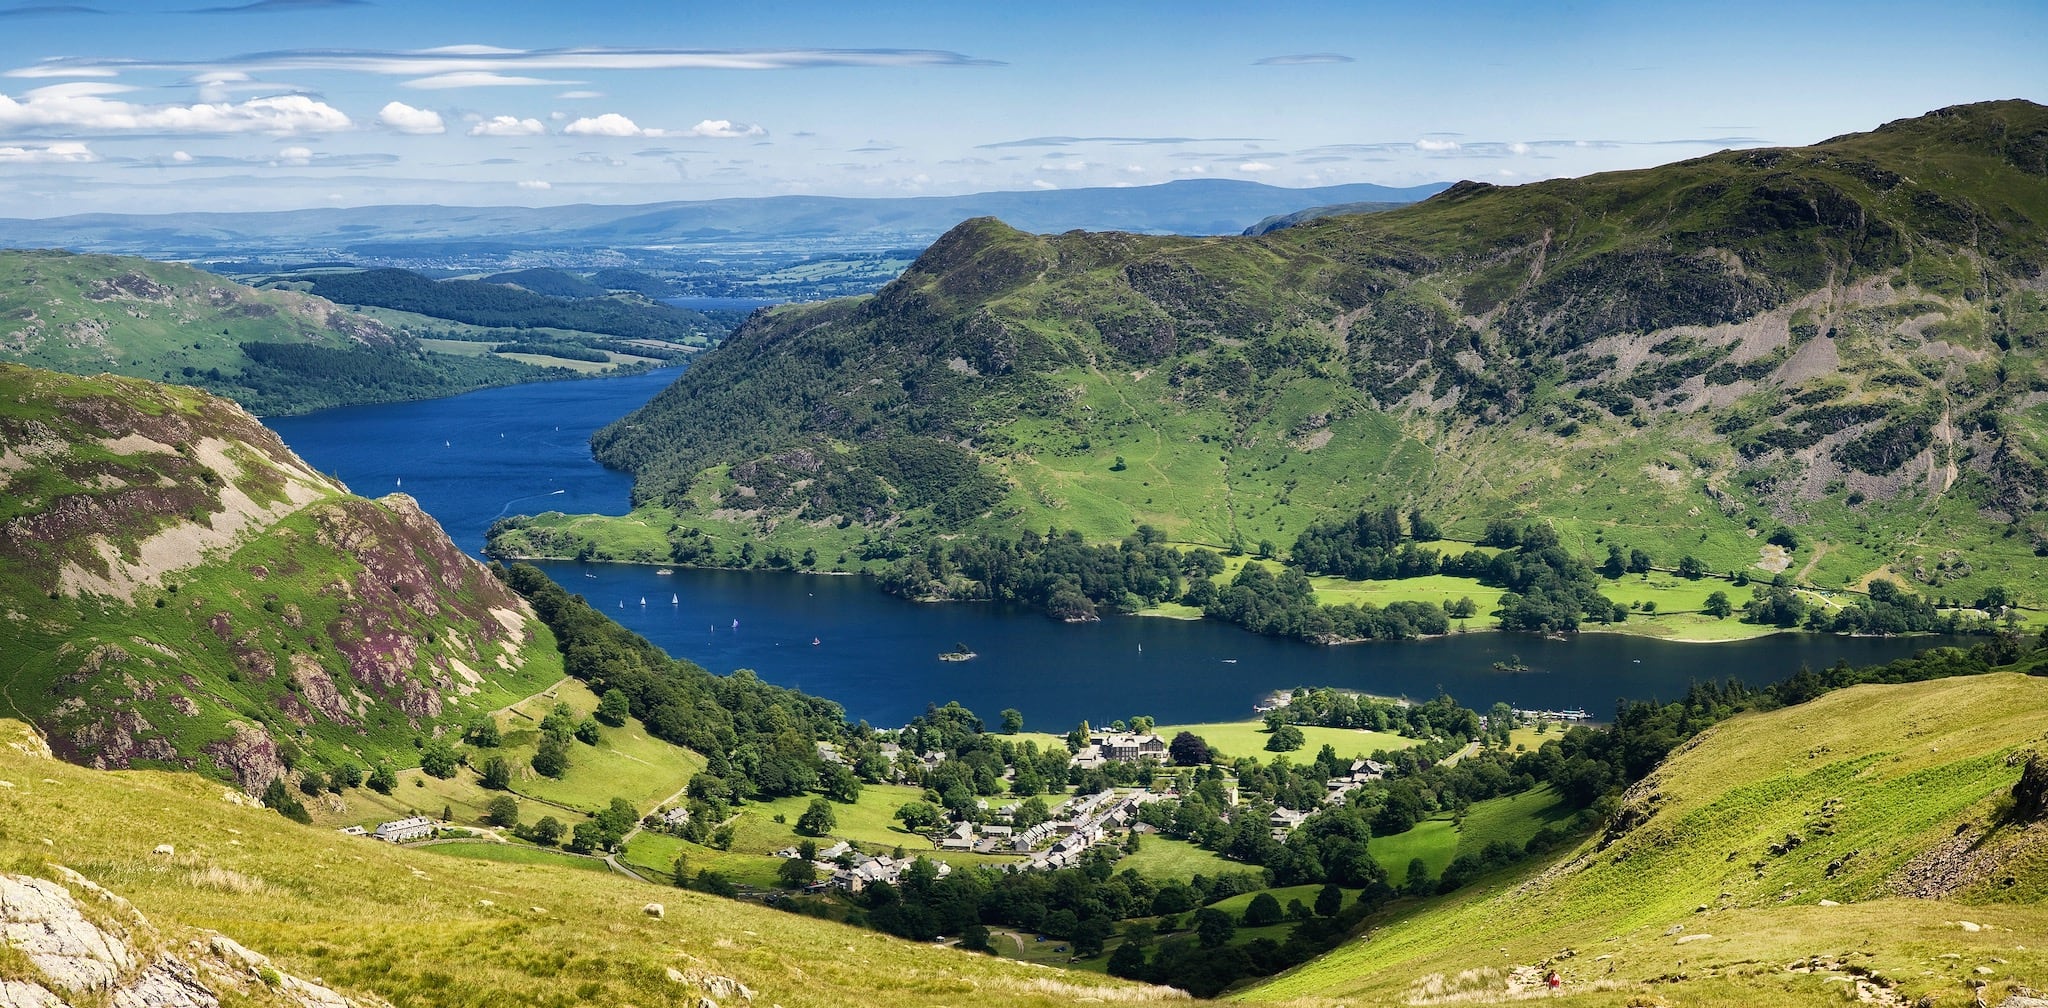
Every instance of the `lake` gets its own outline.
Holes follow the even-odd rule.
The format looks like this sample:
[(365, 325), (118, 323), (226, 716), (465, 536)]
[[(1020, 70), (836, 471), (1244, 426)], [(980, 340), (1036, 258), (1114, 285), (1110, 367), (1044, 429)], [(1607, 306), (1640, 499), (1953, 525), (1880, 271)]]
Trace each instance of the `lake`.
[[(991, 604), (921, 604), (886, 596), (866, 578), (774, 572), (705, 571), (564, 562), (539, 565), (569, 590), (673, 654), (720, 673), (750, 667), (764, 679), (838, 701), (852, 718), (897, 727), (932, 703), (958, 700), (992, 723), (1004, 707), (1021, 710), (1030, 729), (1063, 732), (1084, 718), (1096, 724), (1146, 713), (1165, 723), (1238, 719), (1272, 690), (1308, 684), (1427, 699), (1441, 690), (1480, 711), (1501, 700), (1523, 709), (1584, 708), (1604, 718), (1618, 699), (1676, 698), (1692, 680), (1720, 679), (1737, 670), (1754, 685), (1844, 660), (1861, 665), (1899, 658), (1936, 641), (1784, 635), (1728, 644), (1677, 644), (1626, 635), (1585, 633), (1568, 642), (1488, 632), (1423, 641), (1326, 647), (1257, 636), (1217, 622), (1128, 617), (1070, 626), (1026, 610)], [(627, 511), (631, 480), (594, 463), (587, 440), (595, 429), (640, 406), (675, 378), (676, 370), (629, 376), (513, 386), (432, 401), (346, 408), (266, 420), (306, 461), (368, 497), (403, 491), (415, 497), (463, 549), (478, 555), (491, 522), (506, 515), (547, 511), (620, 514)], [(937, 656), (963, 644), (979, 656), (970, 662), (942, 662)], [(1492, 664), (1513, 654), (1531, 671), (1502, 674)]]

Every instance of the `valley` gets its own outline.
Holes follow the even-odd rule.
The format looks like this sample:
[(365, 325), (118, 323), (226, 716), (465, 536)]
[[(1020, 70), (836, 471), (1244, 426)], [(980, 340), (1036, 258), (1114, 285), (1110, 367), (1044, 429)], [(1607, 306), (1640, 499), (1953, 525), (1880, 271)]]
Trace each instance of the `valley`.
[[(2048, 865), (2048, 358), (2048, 108), (2011, 100), (1955, 106), (1804, 146), (1739, 145), (1672, 163), (1508, 185), (1280, 189), (1237, 179), (868, 200), (821, 197), (538, 208), (385, 207), (11, 222), (81, 250), (0, 256), (0, 1004), (34, 1006), (896, 1005), (1249, 1002), (1318, 1006), (1559, 1000), (1582, 1005), (2037, 1004)], [(550, 125), (390, 103), (379, 141), (625, 144), (684, 133), (611, 114)], [(1226, 141), (1046, 135), (974, 148), (1047, 174), (1100, 172), (1079, 151)], [(0, 99), (0, 112), (111, 101), (122, 85), (55, 85)], [(747, 140), (758, 157), (808, 135), (707, 117), (691, 144)], [(1480, 151), (1439, 133), (1342, 155)], [(286, 150), (271, 169), (338, 165), (340, 144)], [(499, 59), (516, 51), (452, 45), (437, 60)], [(1310, 53), (1263, 67), (1343, 66)], [(107, 251), (203, 260), (214, 272)], [(556, 163), (627, 168), (588, 151)]]

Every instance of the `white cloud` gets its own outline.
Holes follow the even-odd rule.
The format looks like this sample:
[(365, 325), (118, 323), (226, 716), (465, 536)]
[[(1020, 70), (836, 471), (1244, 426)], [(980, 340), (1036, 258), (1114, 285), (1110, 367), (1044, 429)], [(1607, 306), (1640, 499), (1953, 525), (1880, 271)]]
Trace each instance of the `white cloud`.
[(171, 160), (178, 163), (189, 163), (194, 160), (193, 156), (189, 153), (183, 150), (176, 150), (170, 156)]
[(1273, 164), (1257, 161), (1251, 161), (1237, 165), (1237, 171), (1244, 173), (1263, 173), (1277, 170)]
[(1032, 185), (1036, 188), (1042, 190), (1054, 190), (1060, 188), (1056, 184), (1046, 180), (1040, 179), (1034, 179)]
[(1532, 148), (1528, 143), (1522, 142), (1513, 142), (1508, 145), (1507, 149), (1512, 153), (1518, 155), (1528, 154)]
[(98, 161), (98, 157), (84, 143), (66, 142), (33, 147), (15, 146), (0, 146), (0, 164), (55, 164), (86, 163)]
[(284, 135), (345, 130), (354, 125), (340, 110), (304, 95), (287, 95), (259, 98), (237, 103), (220, 102), (191, 105), (142, 105), (105, 97), (127, 89), (94, 82), (75, 82), (34, 89), (25, 93), (20, 101), (0, 93), (0, 129), (55, 128), (78, 132), (115, 132), (138, 131), (203, 134), (260, 132)]
[(501, 137), (530, 136), (543, 134), (546, 128), (539, 120), (531, 118), (522, 119), (509, 115), (497, 115), (479, 122), (468, 131), (468, 135)]
[(380, 110), (378, 122), (383, 125), (400, 133), (415, 135), (432, 135), (446, 132), (446, 127), (440, 115), (432, 110), (415, 108), (399, 101), (391, 101)]
[(516, 184), (520, 189), (536, 191), (548, 190), (552, 188), (551, 183), (544, 180), (522, 180)]
[(314, 154), (309, 148), (302, 146), (291, 146), (280, 149), (272, 163), (281, 166), (292, 166), (296, 167), (310, 165)]
[(562, 129), (562, 134), (569, 135), (611, 137), (655, 137), (664, 135), (664, 131), (657, 129), (644, 129), (629, 118), (617, 113), (605, 113), (595, 117), (577, 118)]
[(1426, 138), (1415, 141), (1414, 148), (1426, 152), (1446, 152), (1459, 150), (1461, 145), (1457, 141), (1438, 139), (1430, 139)]
[(604, 92), (589, 90), (573, 90), (560, 93), (556, 97), (561, 100), (581, 100), (602, 98), (606, 96)]
[(478, 87), (527, 86), (558, 86), (579, 84), (583, 82), (568, 80), (556, 80), (525, 76), (508, 75), (485, 71), (456, 71), (402, 82), (402, 86), (410, 88), (432, 90)]
[(729, 139), (765, 136), (767, 131), (758, 125), (737, 123), (721, 119), (704, 119), (682, 135), (708, 138)]
[(1197, 175), (1206, 174), (1206, 167), (1202, 165), (1191, 165), (1174, 168), (1171, 173), (1177, 175)]
[(1090, 167), (1086, 161), (1079, 159), (1063, 159), (1047, 161), (1038, 166), (1040, 171), (1081, 171)]
[(1124, 173), (1133, 175), (1142, 174), (1147, 170), (1142, 165), (1134, 164), (1130, 164), (1121, 169)]

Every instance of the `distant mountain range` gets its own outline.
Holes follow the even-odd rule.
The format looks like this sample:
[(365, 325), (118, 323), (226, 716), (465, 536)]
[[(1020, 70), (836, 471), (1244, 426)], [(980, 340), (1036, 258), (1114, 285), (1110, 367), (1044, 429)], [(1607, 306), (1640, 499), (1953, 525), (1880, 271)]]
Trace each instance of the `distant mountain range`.
[(756, 245), (798, 243), (839, 249), (923, 246), (964, 219), (993, 215), (1027, 231), (1050, 233), (1078, 229), (1202, 235), (1235, 234), (1263, 219), (1321, 205), (1364, 202), (1402, 205), (1445, 189), (1445, 182), (1399, 189), (1366, 183), (1294, 190), (1240, 180), (1196, 179), (1142, 187), (982, 193), (972, 195), (889, 198), (787, 196), (629, 205), (578, 205), (542, 208), (498, 207), (387, 206), (252, 213), (100, 214), (0, 221), (10, 244), (183, 260), (334, 257), (393, 265), (421, 264), (442, 257), (482, 263), (520, 261), (516, 251), (543, 252), (549, 265), (619, 266), (661, 257), (629, 250), (734, 241)]

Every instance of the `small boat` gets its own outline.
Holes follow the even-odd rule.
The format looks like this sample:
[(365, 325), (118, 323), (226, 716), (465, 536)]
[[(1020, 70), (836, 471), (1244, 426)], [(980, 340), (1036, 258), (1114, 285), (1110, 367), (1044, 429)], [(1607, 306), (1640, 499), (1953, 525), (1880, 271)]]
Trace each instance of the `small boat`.
[(679, 605), (679, 595), (672, 595), (671, 605)]
[(978, 657), (977, 653), (971, 650), (963, 643), (957, 643), (954, 651), (939, 653), (938, 660), (948, 662), (960, 662), (972, 660)]
[(666, 576), (673, 574), (673, 570), (669, 568), (660, 568), (655, 572), (657, 575)]
[(444, 440), (444, 447), (448, 447), (452, 446), (452, 443)]
[(1221, 659), (1222, 662), (1228, 664), (1236, 664), (1240, 660), (1233, 658), (1227, 658), (1225, 659)]
[(593, 573), (586, 573), (583, 575), (587, 578), (594, 578), (597, 576)]
[(820, 638), (814, 637), (811, 643), (813, 647), (818, 646), (822, 643), (821, 642)]
[(737, 619), (733, 619), (731, 624), (731, 628), (735, 630), (739, 627), (739, 622)]
[(645, 607), (647, 603), (645, 598), (641, 596), (639, 603), (641, 607)]
[(398, 477), (396, 481), (396, 486), (402, 486), (402, 477)]

